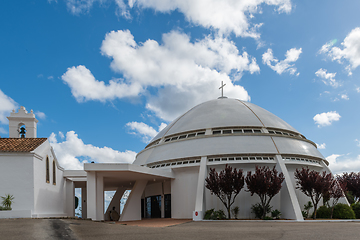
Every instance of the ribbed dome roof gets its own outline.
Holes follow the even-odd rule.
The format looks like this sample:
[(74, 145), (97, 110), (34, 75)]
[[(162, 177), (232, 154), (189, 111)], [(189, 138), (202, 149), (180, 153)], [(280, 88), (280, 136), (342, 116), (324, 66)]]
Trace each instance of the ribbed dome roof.
[(275, 115), (264, 109), (254, 104), (236, 99), (224, 98), (220, 98), (218, 99), (205, 102), (194, 107), (184, 114), (172, 122), (157, 135), (151, 142), (167, 136), (179, 133), (202, 129), (232, 127), (260, 127), (282, 129), (298, 133), (300, 133), (287, 123)]

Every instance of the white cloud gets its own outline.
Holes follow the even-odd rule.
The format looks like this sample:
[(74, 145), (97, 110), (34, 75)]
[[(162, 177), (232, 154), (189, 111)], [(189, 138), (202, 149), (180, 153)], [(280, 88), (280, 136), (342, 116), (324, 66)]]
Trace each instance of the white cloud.
[[(88, 13), (92, 6), (95, 1), (96, 3), (96, 0), (66, 0), (66, 5), (68, 9), (72, 14), (77, 15), (85, 13)], [(99, 1), (102, 2), (101, 0)]]
[(327, 70), (325, 69), (320, 68), (319, 70), (315, 72), (315, 75), (318, 77), (322, 79), (322, 81), (324, 84), (332, 86), (334, 88), (336, 88), (342, 85), (335, 79), (336, 73), (327, 73)]
[(333, 154), (325, 158), (329, 163), (329, 167), (333, 173), (334, 174), (340, 174), (344, 172), (360, 172), (360, 155), (359, 155), (355, 158), (348, 157), (348, 155), (345, 155)]
[(39, 118), (41, 119), (45, 119), (46, 118), (46, 114), (42, 112), (38, 111), (34, 114)]
[[(259, 39), (260, 35), (257, 30), (263, 23), (251, 23), (250, 20), (254, 18), (254, 14), (262, 14), (262, 5), (274, 6), (278, 13), (290, 13), (292, 8), (291, 0), (243, 0), (239, 1), (229, 0), (164, 0), (113, 0), (117, 7), (115, 12), (117, 16), (122, 16), (127, 19), (131, 19), (130, 10), (134, 8), (141, 9), (153, 8), (156, 12), (169, 13), (173, 11), (177, 11), (182, 13), (187, 21), (205, 28), (212, 29), (222, 34), (228, 34), (232, 32), (237, 36), (250, 37)], [(66, 0), (67, 7), (70, 12), (75, 15), (88, 13), (96, 1), (101, 5), (107, 0)]]
[(320, 51), (322, 53), (326, 53), (332, 60), (333, 61), (337, 61), (342, 64), (344, 59), (345, 60), (350, 64), (346, 66), (346, 70), (347, 70), (349, 75), (352, 75), (352, 70), (356, 68), (360, 65), (360, 28), (358, 27), (354, 29), (349, 33), (341, 44), (342, 45), (341, 49), (340, 47), (333, 46), (334, 44), (331, 45), (328, 43), (323, 46)]
[(0, 134), (7, 134), (8, 133), (4, 128), (0, 127)]
[(322, 46), (318, 53), (327, 53), (331, 48), (331, 47), (335, 45), (337, 41), (337, 39), (334, 39), (330, 41)]
[(349, 100), (349, 98), (347, 94), (341, 94), (340, 98), (341, 96), (341, 99), (348, 100)]
[(359, 94), (360, 92), (360, 87), (356, 87), (356, 90)]
[[(67, 72), (63, 74), (62, 78), (70, 87), (73, 95), (79, 102), (93, 100), (105, 101), (119, 98), (145, 96), (147, 100), (146, 107), (159, 117), (169, 121), (173, 119), (183, 112), (197, 104), (218, 97), (219, 93), (218, 87), (221, 81), (226, 82), (225, 96), (246, 100), (250, 100), (248, 93), (242, 86), (235, 85), (233, 81), (240, 79), (244, 71), (252, 73), (261, 71), (254, 58), (244, 51), (241, 55), (233, 42), (221, 37), (207, 37), (192, 44), (188, 35), (175, 31), (163, 35), (163, 44), (150, 39), (143, 43), (136, 43), (130, 31), (113, 31), (107, 34), (102, 44), (101, 49), (102, 54), (112, 59), (111, 66), (114, 71), (122, 74), (125, 79), (110, 80), (108, 85), (102, 81), (98, 81), (85, 66), (80, 66), (68, 68)], [(146, 90), (150, 87), (158, 88), (156, 95), (152, 95)]]
[(359, 148), (360, 146), (360, 140), (356, 139), (355, 140), (356, 144)]
[(227, 33), (234, 32), (236, 36), (247, 36), (255, 38), (259, 38), (259, 33), (255, 32), (259, 26), (250, 24), (249, 21), (256, 13), (262, 13), (261, 5), (264, 4), (276, 6), (279, 13), (284, 12), (289, 13), (292, 7), (290, 0), (260, 0), (256, 1), (250, 0), (235, 1), (231, 0), (224, 0), (220, 1), (216, 0), (170, 0), (172, 1), (154, 0), (150, 1), (146, 0), (133, 0), (129, 6), (136, 5), (142, 8), (151, 8), (157, 11), (165, 13), (176, 10), (184, 14), (185, 17), (188, 21), (206, 28), (216, 29), (221, 33)]
[(324, 113), (326, 112), (320, 114), (316, 114), (313, 119), (318, 126), (319, 127), (328, 126), (332, 124), (332, 122), (337, 121), (339, 121), (341, 117), (336, 111), (333, 111)]
[(18, 107), (18, 104), (11, 98), (3, 93), (0, 88), (0, 123), (3, 124), (8, 124), (8, 121), (6, 117), (10, 115), (10, 112)]
[(317, 148), (320, 149), (326, 149), (326, 143), (318, 144), (316, 143)]
[(143, 142), (148, 143), (149, 143), (151, 139), (155, 137), (158, 133), (160, 131), (166, 127), (168, 125), (162, 122), (158, 129), (158, 131), (157, 131), (152, 127), (142, 122), (130, 122), (125, 125), (131, 130), (130, 134), (140, 135), (142, 138)]
[(273, 55), (273, 50), (269, 48), (262, 56), (263, 63), (269, 66), (269, 67), (280, 75), (284, 72), (288, 72), (292, 75), (297, 74), (295, 75), (299, 75), (299, 73), (296, 73), (297, 70), (292, 63), (296, 62), (302, 52), (302, 48), (297, 49), (295, 48), (290, 49), (286, 52), (285, 57), (286, 57), (284, 60), (280, 61), (276, 58)]
[[(94, 161), (100, 163), (132, 163), (136, 157), (136, 153), (132, 151), (126, 150), (125, 152), (121, 152), (105, 146), (101, 148), (94, 146), (90, 144), (85, 144), (78, 136), (74, 131), (70, 131), (66, 133), (66, 137), (65, 141), (59, 142), (57, 141), (56, 134), (52, 133), (49, 138), (49, 140), (55, 152), (60, 165), (66, 169), (83, 169), (83, 163)], [(85, 159), (81, 161), (79, 158)]]

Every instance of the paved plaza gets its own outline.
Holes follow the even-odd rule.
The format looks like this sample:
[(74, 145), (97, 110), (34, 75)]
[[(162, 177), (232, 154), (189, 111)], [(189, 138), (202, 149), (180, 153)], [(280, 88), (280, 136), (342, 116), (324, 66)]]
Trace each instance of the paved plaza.
[(158, 220), (149, 225), (149, 220), (142, 222), (134, 223), (125, 225), (121, 223), (105, 222), (95, 222), (87, 220), (65, 219), (0, 219), (0, 239), (64, 239), (85, 239), (89, 240), (94, 239), (125, 239), (129, 240), (142, 239), (232, 239), (249, 239), (253, 240), (268, 239), (290, 239), (295, 240), (314, 239), (318, 240), (343, 239), (360, 239), (360, 222), (283, 222), (261, 221), (207, 221), (201, 222), (170, 220), (169, 224)]

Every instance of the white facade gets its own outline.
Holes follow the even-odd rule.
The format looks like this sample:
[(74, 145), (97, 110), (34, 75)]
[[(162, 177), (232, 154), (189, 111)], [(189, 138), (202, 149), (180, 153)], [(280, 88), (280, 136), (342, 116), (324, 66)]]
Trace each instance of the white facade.
[[(13, 215), (22, 213), (17, 211), (27, 211), (27, 217), (56, 216), (74, 216), (74, 188), (82, 188), (82, 217), (97, 221), (110, 220), (110, 212), (114, 208), (119, 213), (120, 200), (125, 190), (131, 191), (119, 221), (130, 221), (148, 217), (165, 217), (201, 220), (205, 211), (212, 208), (225, 210), (224, 206), (216, 196), (210, 194), (209, 190), (205, 188), (205, 178), (212, 167), (221, 172), (227, 164), (238, 169), (243, 169), (245, 174), (249, 171), (254, 171), (256, 166), (266, 166), (273, 167), (284, 174), (284, 181), (280, 193), (273, 198), (270, 204), (273, 208), (281, 211), (283, 218), (303, 221), (301, 209), (310, 199), (296, 188), (294, 174), (297, 168), (308, 167), (313, 170), (330, 172), (327, 161), (317, 149), (316, 144), (309, 140), (286, 122), (269, 112), (253, 104), (224, 97), (197, 105), (172, 122), (155, 137), (137, 156), (133, 164), (97, 163), (84, 164), (84, 171), (63, 170), (58, 165), (54, 154), (47, 140), (33, 151), (26, 153), (0, 153), (1, 161), (0, 176), (5, 183), (0, 186), (0, 196), (9, 193), (15, 196)], [(250, 207), (261, 200), (245, 191), (246, 185), (232, 205), (240, 207), (239, 218), (249, 219), (254, 217)], [(46, 158), (56, 162), (56, 185), (44, 181), (45, 168), (44, 163)], [(117, 191), (108, 208), (104, 209), (104, 191)], [(12, 113), (13, 118), (9, 117), (9, 121), (13, 121), (10, 127), (20, 127), (24, 120), (19, 121)], [(347, 202), (345, 198), (339, 202)], [(28, 131), (26, 137), (30, 136), (27, 124)]]
[[(74, 197), (74, 190), (73, 186), (65, 183), (70, 182), (63, 177), (64, 170), (58, 163), (54, 152), (49, 142), (46, 138), (36, 138), (36, 127), (37, 121), (33, 113), (27, 113), (24, 107), (21, 107), (18, 113), (12, 112), (9, 118), (9, 139), (0, 138), (2, 149), (0, 149), (0, 196), (4, 196), (7, 194), (13, 195), (14, 199), (11, 211), (0, 211), (0, 218), (21, 218), (55, 217), (74, 216), (73, 204), (69, 207), (69, 203)], [(18, 129), (24, 125), (26, 126), (26, 133), (25, 138), (20, 138)]]

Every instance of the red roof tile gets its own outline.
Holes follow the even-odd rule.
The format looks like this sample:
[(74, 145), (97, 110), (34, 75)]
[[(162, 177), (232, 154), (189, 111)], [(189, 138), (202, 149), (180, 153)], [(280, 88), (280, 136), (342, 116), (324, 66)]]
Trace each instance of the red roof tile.
[(46, 138), (0, 138), (0, 152), (30, 152), (34, 150), (48, 139)]

